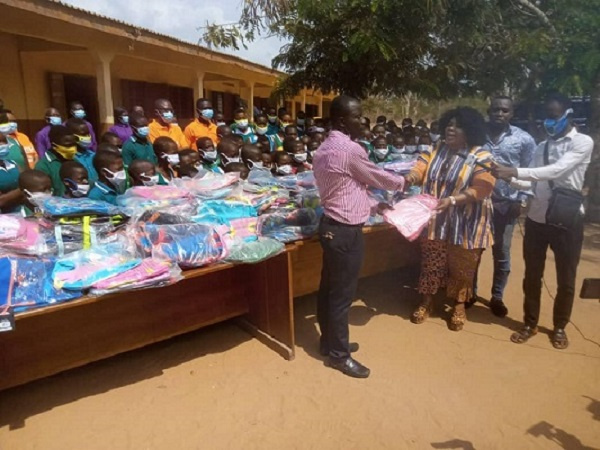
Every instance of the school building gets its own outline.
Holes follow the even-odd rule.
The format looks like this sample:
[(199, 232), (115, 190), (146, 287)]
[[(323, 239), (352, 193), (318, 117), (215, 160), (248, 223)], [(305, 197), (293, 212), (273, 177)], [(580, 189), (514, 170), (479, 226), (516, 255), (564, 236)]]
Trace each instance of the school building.
[(114, 122), (112, 107), (142, 105), (149, 116), (153, 110), (153, 101), (158, 98), (169, 98), (173, 104), (179, 123), (183, 127), (194, 118), (195, 100), (202, 97), (211, 99), (216, 110), (223, 111), (226, 118), (232, 118), (233, 109), (243, 100), (251, 114), (254, 106), (286, 106), (293, 115), (301, 109), (314, 116), (327, 115), (332, 97), (307, 89), (292, 99), (279, 99), (275, 105), (269, 99), (277, 80), (285, 74), (271, 68), (90, 12), (53, 0), (0, 0), (0, 96), (6, 108), (13, 110), (20, 123), (20, 129), (31, 136), (44, 125), (44, 109), (55, 106), (67, 118), (67, 105), (76, 99), (84, 103), (90, 122), (99, 130), (104, 130)]

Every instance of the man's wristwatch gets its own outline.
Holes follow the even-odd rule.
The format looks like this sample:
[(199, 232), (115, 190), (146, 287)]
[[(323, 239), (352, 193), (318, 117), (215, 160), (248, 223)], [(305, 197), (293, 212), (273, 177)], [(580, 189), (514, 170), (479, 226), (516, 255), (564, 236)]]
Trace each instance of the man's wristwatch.
[(454, 196), (450, 196), (449, 199), (452, 206), (455, 206), (457, 202), (456, 203), (456, 198)]

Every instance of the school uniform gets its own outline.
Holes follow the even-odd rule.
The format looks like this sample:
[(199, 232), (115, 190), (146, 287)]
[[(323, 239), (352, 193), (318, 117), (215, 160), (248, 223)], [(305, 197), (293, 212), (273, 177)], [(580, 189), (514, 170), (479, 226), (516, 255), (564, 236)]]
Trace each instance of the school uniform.
[(5, 193), (13, 190), (18, 188), (18, 181), (20, 173), (19, 169), (15, 161), (9, 160), (3, 160), (4, 164), (0, 166), (0, 192)]
[(219, 156), (217, 156), (217, 158), (214, 162), (210, 163), (202, 161), (202, 165), (203, 169), (204, 169), (211, 172), (218, 173), (224, 173), (222, 168), (221, 167), (221, 160)]
[(107, 202), (115, 205), (117, 204), (116, 199), (118, 194), (115, 189), (97, 180), (94, 185), (90, 190), (88, 194), (88, 198), (95, 200), (99, 200)]
[(148, 138), (152, 143), (159, 137), (165, 136), (171, 138), (177, 145), (180, 150), (188, 146), (188, 142), (184, 134), (179, 125), (175, 124), (168, 124), (164, 126), (156, 120), (152, 120), (152, 121), (149, 125), (149, 134)]
[(9, 154), (8, 159), (14, 161), (21, 170), (25, 170), (29, 168), (27, 161), (23, 153), (20, 145), (17, 140), (7, 135), (7, 139), (9, 146)]
[(122, 150), (123, 161), (125, 165), (130, 165), (132, 161), (139, 159), (151, 161), (152, 163), (157, 164), (158, 160), (154, 152), (153, 147), (149, 140), (143, 140), (134, 135), (124, 143)]
[(117, 135), (123, 144), (127, 141), (132, 137), (133, 133), (131, 127), (127, 124), (117, 123), (110, 127), (108, 131), (113, 133)]
[(257, 136), (256, 135), (252, 130), (253, 129), (249, 126), (245, 132), (241, 130), (235, 124), (231, 126), (231, 127), (233, 134), (240, 135), (243, 139), (244, 143), (256, 144), (258, 140)]
[(62, 197), (65, 191), (65, 187), (60, 177), (59, 172), (63, 162), (51, 151), (47, 151), (44, 155), (38, 162), (35, 167), (35, 169), (44, 172), (50, 176), (52, 185), (53, 193), (54, 196)]
[(278, 134), (280, 129), (278, 125), (274, 124), (273, 124), (269, 122), (268, 125), (268, 129), (266, 133), (266, 135), (270, 136)]
[(88, 149), (81, 151), (79, 148), (78, 151), (74, 158), (74, 160), (82, 164), (86, 169), (88, 173), (88, 179), (91, 185), (98, 179), (98, 175), (96, 170), (93, 165), (93, 161), (96, 153)]
[(34, 167), (39, 159), (38, 155), (34, 147), (32, 142), (26, 134), (22, 133), (17, 130), (15, 133), (11, 134), (10, 137), (14, 138), (20, 145), (23, 149), (25, 153), (30, 167)]
[(187, 126), (184, 131), (185, 138), (187, 139), (190, 148), (197, 150), (196, 140), (203, 137), (208, 137), (212, 140), (215, 145), (219, 143), (219, 140), (217, 134), (217, 126), (211, 122), (205, 123), (197, 118)]

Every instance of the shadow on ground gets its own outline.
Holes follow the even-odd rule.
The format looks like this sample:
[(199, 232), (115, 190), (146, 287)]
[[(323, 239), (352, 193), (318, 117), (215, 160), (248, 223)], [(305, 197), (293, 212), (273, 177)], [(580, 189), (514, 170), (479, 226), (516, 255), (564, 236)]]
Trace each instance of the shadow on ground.
[(571, 450), (598, 450), (598, 448), (586, 446), (576, 436), (565, 431), (545, 421), (541, 421), (528, 429), (527, 433), (537, 438), (543, 437), (560, 446), (561, 448)]

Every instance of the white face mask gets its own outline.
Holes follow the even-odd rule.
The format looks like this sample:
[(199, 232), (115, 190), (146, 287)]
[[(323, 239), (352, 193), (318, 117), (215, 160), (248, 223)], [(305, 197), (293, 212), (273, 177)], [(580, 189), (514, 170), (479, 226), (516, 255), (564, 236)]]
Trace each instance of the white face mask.
[(419, 152), (423, 152), (429, 150), (430, 146), (425, 144), (422, 144), (417, 146), (417, 151)]
[(293, 154), (292, 156), (295, 161), (299, 163), (302, 163), (307, 161), (307, 153), (301, 153), (297, 154)]
[(282, 175), (288, 175), (292, 174), (293, 170), (291, 165), (285, 165), (281, 166), (278, 166), (277, 169), (277, 173), (281, 174)]
[(248, 165), (251, 170), (253, 169), (262, 170), (266, 168), (264, 168), (264, 164), (262, 161), (258, 162), (256, 162), (249, 160), (248, 163)]
[(226, 122), (222, 121), (218, 122), (220, 121), (216, 122), (216, 126), (225, 126), (226, 124)]
[(124, 169), (114, 173), (109, 170), (105, 168), (105, 171), (108, 175), (108, 180), (116, 189), (119, 193), (124, 186), (126, 182), (126, 174)]
[(404, 153), (405, 149), (405, 147), (392, 147), (391, 152), (391, 153), (398, 154)]
[(223, 160), (225, 164), (235, 163), (239, 163), (240, 162), (240, 158), (239, 156), (235, 157), (227, 157), (227, 156), (223, 154), (222, 157)]
[(77, 198), (86, 197), (88, 194), (90, 188), (90, 184), (77, 184), (77, 188), (76, 189), (71, 191), (72, 195)]
[(216, 161), (218, 154), (216, 150), (211, 150), (213, 151), (204, 151), (203, 154), (203, 159), (206, 159), (204, 160), (212, 162)]
[(433, 143), (437, 142), (439, 140), (440, 136), (439, 134), (430, 133), (430, 137)]
[(159, 177), (158, 174), (156, 174), (152, 176), (147, 175), (143, 172), (140, 176), (141, 181), (143, 182), (144, 186), (153, 186), (157, 185), (159, 181)]
[(378, 159), (383, 159), (387, 156), (388, 152), (388, 150), (386, 147), (385, 149), (375, 148), (374, 151), (375, 154)]
[(30, 192), (29, 190), (25, 189), (23, 191), (26, 196), (31, 203), (37, 206), (41, 206), (43, 200), (47, 198), (51, 197), (52, 194), (48, 192)]
[(414, 153), (418, 150), (418, 146), (416, 145), (409, 145), (405, 146), (405, 152), (408, 153)]
[(268, 126), (262, 127), (257, 126), (256, 129), (256, 133), (259, 135), (265, 135), (267, 133), (268, 129)]
[(173, 154), (163, 154), (162, 157), (163, 158), (167, 160), (170, 165), (174, 166), (179, 164), (180, 162), (179, 154), (177, 153)]

